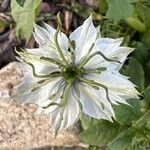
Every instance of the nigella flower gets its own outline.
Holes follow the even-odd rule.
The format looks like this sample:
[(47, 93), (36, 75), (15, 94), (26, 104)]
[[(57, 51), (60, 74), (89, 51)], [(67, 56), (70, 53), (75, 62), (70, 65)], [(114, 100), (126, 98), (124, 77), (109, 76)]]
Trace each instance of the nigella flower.
[(15, 99), (23, 103), (34, 103), (38, 105), (37, 114), (49, 114), (50, 125), (54, 128), (56, 134), (61, 131), (73, 125), (79, 120), (81, 113), (85, 114), (88, 116), (99, 119), (105, 119), (111, 121), (113, 117), (115, 120), (115, 114), (111, 104), (115, 104), (117, 105), (121, 103), (127, 104), (126, 100), (132, 98), (138, 98), (138, 93), (136, 90), (134, 85), (129, 81), (127, 77), (120, 74), (119, 71), (127, 57), (133, 50), (132, 48), (120, 46), (124, 38), (115, 39), (107, 38), (102, 38), (100, 35), (99, 29), (94, 27), (91, 16), (68, 37), (64, 33), (60, 32), (61, 24), (59, 17), (58, 18), (58, 26), (56, 30), (47, 24), (45, 24), (45, 29), (35, 24), (34, 27), (35, 32), (33, 34), (35, 39), (39, 45), (39, 48), (35, 49), (28, 49), (17, 52), (20, 57), (18, 59), (24, 62), (24, 66), (26, 73), (23, 81), (17, 88), (17, 94)]

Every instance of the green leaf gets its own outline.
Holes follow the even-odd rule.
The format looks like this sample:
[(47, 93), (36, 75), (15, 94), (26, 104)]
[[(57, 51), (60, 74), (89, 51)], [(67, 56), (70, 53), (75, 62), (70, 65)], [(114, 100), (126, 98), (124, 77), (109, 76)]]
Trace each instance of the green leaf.
[(17, 4), (18, 3), (22, 8), (25, 2), (25, 0), (16, 0)]
[(81, 123), (83, 129), (85, 130), (98, 123), (100, 121), (84, 114), (82, 114), (80, 119)]
[(145, 64), (146, 60), (147, 61), (149, 57), (149, 51), (147, 47), (141, 42), (136, 42), (136, 45), (133, 46), (138, 48), (134, 50), (132, 54), (133, 54), (133, 55), (141, 64)]
[(150, 117), (150, 110), (147, 110), (135, 123), (134, 122), (132, 126), (138, 129), (143, 129), (147, 122), (148, 119), (149, 121)]
[(26, 0), (23, 7), (20, 6), (16, 1), (17, 0), (11, 0), (11, 12), (14, 19), (16, 23), (16, 34), (18, 38), (20, 36), (26, 39), (28, 41), (30, 38), (32, 33), (33, 27), (33, 22), (35, 22), (36, 17), (38, 14), (38, 12), (39, 6), (42, 0)]
[(108, 121), (100, 120), (99, 123), (96, 124), (84, 131), (80, 133), (80, 139), (84, 142), (91, 145), (97, 146), (101, 146), (106, 145), (114, 139), (123, 129), (124, 128), (120, 127), (118, 123), (112, 123)]
[(149, 86), (145, 89), (144, 93), (144, 97), (145, 95), (144, 99), (150, 107), (150, 86)]
[(146, 31), (144, 35), (142, 41), (148, 46), (146, 47), (150, 47), (150, 41), (149, 43), (150, 35), (150, 16), (149, 18), (150, 14), (150, 7), (146, 6), (145, 4), (139, 3), (136, 5), (136, 9), (138, 14), (139, 15), (141, 20), (145, 23), (146, 27)]
[(132, 106), (124, 105), (126, 104), (114, 105), (113, 107), (116, 115), (116, 119), (119, 124), (124, 125), (131, 125), (133, 120), (137, 120), (141, 114), (140, 111), (140, 102), (139, 100), (131, 99), (127, 101), (129, 102), (128, 103)]
[(150, 8), (145, 5), (141, 3), (139, 3), (136, 5), (136, 9), (138, 14), (140, 18), (145, 24), (148, 30), (150, 27), (150, 16), (149, 18), (150, 12)]
[(133, 1), (127, 0), (107, 0), (108, 4), (109, 7), (106, 15), (111, 19), (117, 20), (117, 21), (121, 19), (125, 19), (127, 17), (132, 15), (134, 11), (134, 6), (130, 3)]
[(144, 87), (144, 83), (145, 81), (143, 68), (142, 66), (137, 59), (133, 58), (130, 58), (129, 63), (129, 64), (126, 69), (127, 70), (124, 70), (125, 75), (129, 76), (130, 77), (129, 80), (131, 81), (137, 86), (138, 90), (143, 91)]
[(109, 142), (109, 146), (110, 150), (126, 150), (126, 149), (130, 144), (132, 141), (132, 139), (135, 135), (136, 131), (137, 130), (133, 128), (129, 128), (125, 130), (120, 134), (110, 143)]
[[(150, 39), (150, 29), (148, 29), (143, 36), (142, 42), (149, 48), (150, 46), (150, 41), (149, 43)], [(150, 28), (150, 27), (149, 26), (149, 28)]]

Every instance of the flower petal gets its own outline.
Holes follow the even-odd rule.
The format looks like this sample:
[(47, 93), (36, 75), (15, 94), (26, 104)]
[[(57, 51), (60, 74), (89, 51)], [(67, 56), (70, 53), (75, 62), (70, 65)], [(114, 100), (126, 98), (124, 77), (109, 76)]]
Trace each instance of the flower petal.
[[(40, 55), (36, 55), (31, 53), (27, 53), (24, 51), (22, 52), (17, 52), (21, 57), (19, 60), (21, 61), (22, 59), (22, 62), (27, 62), (27, 66), (29, 62), (31, 64), (34, 66), (35, 70), (36, 73), (39, 74), (49, 74), (55, 71), (59, 71), (58, 66), (55, 64), (54, 64), (51, 62), (43, 60), (40, 59), (41, 56)], [(34, 53), (36, 53), (35, 51), (34, 49)], [(39, 51), (38, 49), (38, 51), (37, 54)]]
[[(25, 78), (25, 81), (20, 84), (16, 87), (17, 90), (16, 91), (17, 95), (13, 97), (15, 98), (14, 99), (20, 102), (21, 103), (37, 103), (35, 104), (41, 103), (47, 100), (48, 98), (49, 100), (50, 95), (54, 94), (56, 92), (61, 89), (60, 85), (63, 81), (63, 78), (61, 77), (57, 77), (59, 78), (55, 78), (47, 81), (46, 83), (46, 80), (44, 85), (43, 83), (41, 87), (40, 84), (36, 83), (37, 84), (31, 83), (33, 84), (26, 84), (28, 83), (28, 79), (32, 79), (30, 78)], [(33, 91), (32, 91), (36, 86), (38, 86), (40, 87)], [(19, 90), (22, 89), (23, 89), (23, 91)]]
[(50, 113), (50, 123), (54, 130), (55, 130), (55, 134), (56, 134), (61, 131), (64, 130), (73, 125), (78, 121), (80, 114), (80, 108), (78, 102), (75, 97), (74, 95), (74, 91), (75, 90), (71, 89), (67, 102), (64, 106), (60, 107), (58, 107), (53, 111)]
[(43, 102), (38, 103), (38, 109), (36, 111), (36, 115), (42, 114), (46, 114), (50, 113), (55, 110), (58, 106), (56, 105), (52, 105), (47, 108), (43, 108), (46, 107), (51, 103), (58, 103), (58, 105), (61, 101), (62, 100), (61, 97), (62, 96), (64, 91), (63, 87), (60, 89), (59, 89), (56, 95), (52, 100), (50, 99), (48, 99)]
[(114, 70), (114, 69), (119, 70), (122, 66), (127, 57), (133, 50), (133, 48), (125, 47), (120, 46), (123, 40), (123, 38), (115, 39), (105, 38), (101, 38), (97, 40), (92, 50), (91, 54), (98, 51), (102, 52), (107, 58), (119, 61), (122, 63), (110, 62), (106, 61), (104, 58), (98, 55), (92, 58), (85, 66), (85, 67), (92, 68), (103, 67), (107, 67), (107, 69)]
[(114, 97), (112, 101), (113, 103), (115, 96), (116, 98), (116, 94), (122, 98), (124, 98), (122, 99), (115, 100), (116, 102), (120, 102), (124, 99), (124, 101), (123, 103), (125, 103), (125, 97), (128, 98), (135, 98), (137, 99), (139, 94), (137, 90), (135, 89), (135, 85), (127, 79), (129, 78), (127, 77), (122, 75), (118, 72), (117, 71), (111, 72), (106, 71), (102, 72), (102, 73), (98, 75), (99, 74), (92, 74), (85, 77), (89, 79), (94, 79), (94, 81), (98, 82), (108, 87), (109, 94), (110, 93), (112, 94), (110, 95), (112, 98), (114, 94)]
[[(68, 39), (66, 35), (62, 32), (60, 32), (58, 36), (58, 42), (62, 50), (63, 49), (64, 51), (68, 51)], [(45, 23), (44, 22), (45, 27), (48, 32), (48, 34), (50, 38), (50, 40), (51, 38), (54, 44), (54, 37), (56, 30), (49, 25)]]
[[(55, 53), (58, 53), (56, 49), (56, 46), (54, 40), (54, 36), (56, 32), (56, 30), (47, 24), (45, 23), (44, 22), (45, 28), (43, 28), (39, 26), (36, 24), (34, 24), (34, 26), (35, 32), (33, 34), (35, 39), (41, 48), (44, 46), (48, 46), (51, 51), (55, 51)], [(68, 39), (66, 35), (64, 33), (60, 32), (58, 35), (58, 42), (61, 49), (64, 54), (66, 54), (68, 51)]]
[(97, 35), (97, 33), (98, 33), (96, 28), (94, 26), (92, 20), (92, 16), (91, 16), (86, 20), (85, 21), (85, 22), (73, 32), (71, 33), (70, 38), (73, 41), (75, 41), (76, 48), (75, 49), (75, 63), (79, 63), (82, 57), (84, 57), (88, 52), (88, 51), (92, 45), (92, 43), (93, 45), (96, 39)]
[[(104, 100), (104, 97), (102, 95), (100, 90), (98, 90), (94, 89), (87, 85), (85, 85), (79, 84), (80, 94), (80, 100), (82, 104), (83, 110), (84, 113), (92, 117), (99, 119), (105, 119), (111, 121), (112, 121), (112, 117), (116, 118), (115, 117), (115, 115), (113, 109), (111, 105), (106, 98)], [(105, 93), (105, 90), (104, 92), (102, 88), (102, 93)]]
[(46, 46), (41, 47), (43, 48), (28, 49), (25, 49), (30, 53), (36, 55), (40, 57), (44, 56), (43, 57), (57, 58), (58, 58), (58, 56), (55, 52), (50, 50), (51, 49)]

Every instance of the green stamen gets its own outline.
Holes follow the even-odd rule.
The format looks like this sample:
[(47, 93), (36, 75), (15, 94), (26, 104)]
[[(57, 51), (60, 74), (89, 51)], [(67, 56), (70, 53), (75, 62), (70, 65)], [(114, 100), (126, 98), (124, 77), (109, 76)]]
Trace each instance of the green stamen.
[(65, 58), (59, 45), (58, 40), (58, 36), (60, 29), (62, 25), (59, 14), (58, 12), (57, 17), (58, 24), (56, 32), (54, 36), (54, 41), (56, 46), (56, 50), (57, 49), (60, 56), (63, 60), (66, 65), (68, 65), (68, 63)]
[(25, 64), (26, 63), (30, 66), (31, 66), (33, 74), (34, 77), (39, 78), (46, 78), (55, 77), (53, 78), (58, 77), (59, 77), (62, 75), (58, 72), (54, 72), (47, 75), (40, 75), (35, 72), (35, 68), (34, 65), (24, 60)]
[(78, 67), (79, 69), (83, 67), (88, 61), (97, 55), (99, 55), (105, 59), (106, 61), (111, 62), (122, 63), (120, 61), (107, 58), (102, 52), (98, 51), (99, 52), (96, 52), (91, 55), (86, 59), (84, 59), (80, 65)]
[(71, 60), (72, 64), (74, 64), (75, 58), (74, 50), (75, 48), (75, 42), (70, 40), (70, 38), (68, 42), (71, 54)]
[(49, 61), (49, 62), (53, 63), (62, 67), (64, 67), (64, 65), (58, 60), (47, 57), (40, 57), (41, 60)]
[(104, 67), (100, 67), (96, 69), (83, 69), (83, 71), (85, 74), (96, 73), (100, 74), (101, 72), (106, 70), (108, 68)]
[(108, 87), (100, 83), (93, 81), (95, 80), (90, 80), (83, 78), (79, 78), (80, 80), (81, 81), (86, 83), (91, 86), (94, 86), (92, 85), (97, 86), (104, 88), (105, 92), (106, 92), (106, 96), (107, 100), (111, 103), (111, 101), (109, 97), (108, 88)]
[(51, 106), (56, 105), (60, 107), (64, 106), (66, 103), (68, 99), (68, 97), (70, 93), (72, 83), (70, 80), (67, 85), (63, 96), (62, 97), (62, 101), (60, 103), (52, 102), (46, 106), (45, 106), (41, 108), (46, 109)]
[(20, 51), (19, 53), (16, 49), (15, 51), (18, 55), (24, 58), (29, 58), (30, 56), (34, 57), (34, 60), (40, 61), (44, 60), (45, 63), (45, 61), (48, 62), (53, 63), (53, 64), (61, 66), (65, 66), (58, 60), (57, 60), (47, 57), (42, 56), (42, 57), (39, 56), (35, 54), (33, 54), (27, 51), (22, 49), (21, 53)]

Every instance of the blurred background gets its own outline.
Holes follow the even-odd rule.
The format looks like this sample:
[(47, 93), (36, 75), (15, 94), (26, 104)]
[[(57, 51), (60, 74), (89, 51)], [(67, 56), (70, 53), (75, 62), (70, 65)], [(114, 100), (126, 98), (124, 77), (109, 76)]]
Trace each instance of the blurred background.
[[(150, 0), (0, 0), (0, 99), (2, 99), (0, 102), (0, 124), (3, 124), (0, 128), (0, 148), (7, 149), (15, 148), (22, 144), (23, 148), (27, 147), (31, 148), (49, 145), (56, 145), (60, 146), (65, 145), (78, 145), (81, 141), (87, 143), (82, 147), (87, 147), (87, 144), (92, 145), (88, 148), (92, 150), (99, 147), (103, 150), (106, 145), (113, 150), (150, 150), (150, 66)], [(75, 29), (92, 13), (95, 27), (100, 25), (101, 35), (103, 37), (117, 38), (124, 37), (123, 45), (135, 48), (134, 52), (129, 57), (122, 68), (121, 73), (130, 77), (129, 79), (136, 85), (138, 90), (141, 94), (140, 100), (130, 103), (133, 109), (127, 106), (122, 105), (114, 108), (116, 113), (117, 122), (114, 127), (111, 123), (101, 121), (95, 123), (95, 120), (90, 121), (85, 118), (81, 119), (81, 127), (74, 132), (64, 133), (56, 140), (50, 136), (51, 131), (48, 126), (47, 119), (38, 120), (30, 114), (35, 111), (35, 106), (25, 106), (21, 108), (15, 103), (8, 104), (4, 99), (9, 99), (9, 96), (12, 91), (14, 86), (18, 84), (23, 75), (17, 66), (14, 49), (23, 48), (34, 48), (38, 46), (32, 35), (33, 27), (33, 21), (40, 25), (43, 26), (43, 21), (56, 28), (57, 25), (56, 16), (59, 11), (60, 13), (63, 26), (61, 30), (68, 35)], [(104, 134), (101, 134), (103, 130), (101, 126), (107, 129)], [(27, 127), (29, 133), (24, 131)], [(39, 141), (44, 137), (44, 141)], [(75, 149), (81, 149), (79, 147), (75, 147)], [(16, 116), (19, 112), (20, 116)], [(39, 135), (40, 139), (36, 139)], [(62, 142), (65, 139), (69, 140)], [(80, 133), (79, 138), (77, 135)]]

